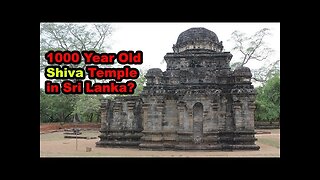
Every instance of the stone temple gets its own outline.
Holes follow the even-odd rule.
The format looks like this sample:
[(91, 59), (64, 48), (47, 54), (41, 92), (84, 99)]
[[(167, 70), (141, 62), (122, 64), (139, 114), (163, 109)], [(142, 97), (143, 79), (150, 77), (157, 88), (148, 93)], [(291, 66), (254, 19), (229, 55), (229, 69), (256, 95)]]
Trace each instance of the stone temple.
[(231, 52), (223, 52), (223, 45), (214, 32), (204, 28), (191, 28), (181, 33), (173, 47), (173, 53), (167, 53), (164, 57), (168, 68), (163, 72), (158, 68), (149, 69), (146, 75), (147, 82), (140, 96), (123, 96), (117, 97), (112, 100), (103, 99), (101, 107), (101, 130), (100, 141), (95, 144), (99, 147), (130, 147), (153, 150), (259, 150), (260, 147), (255, 144), (254, 117), (255, 106), (254, 102), (256, 93), (251, 83), (251, 72), (249, 68), (243, 67), (231, 71), (229, 63), (232, 57)]

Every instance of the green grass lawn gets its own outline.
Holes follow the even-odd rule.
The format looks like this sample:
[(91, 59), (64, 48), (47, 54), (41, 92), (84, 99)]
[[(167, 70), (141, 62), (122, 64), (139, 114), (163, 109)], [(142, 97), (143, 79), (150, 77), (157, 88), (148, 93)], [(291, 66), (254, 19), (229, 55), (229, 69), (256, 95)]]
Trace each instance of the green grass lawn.
[(260, 143), (272, 146), (277, 148), (280, 149), (280, 144), (279, 140), (275, 138), (270, 138), (261, 137), (257, 138)]

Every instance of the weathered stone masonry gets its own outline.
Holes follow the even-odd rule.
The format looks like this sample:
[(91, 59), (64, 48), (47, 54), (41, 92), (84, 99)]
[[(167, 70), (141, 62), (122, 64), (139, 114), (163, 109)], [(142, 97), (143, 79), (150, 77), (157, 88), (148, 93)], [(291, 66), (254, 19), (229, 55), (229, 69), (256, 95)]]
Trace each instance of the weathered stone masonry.
[(128, 96), (118, 97), (113, 100), (102, 100), (101, 111), (101, 131), (100, 140), (96, 145), (100, 147), (133, 147), (142, 149), (159, 150), (173, 149), (180, 150), (258, 150), (259, 146), (255, 145), (254, 118), (255, 107), (254, 102), (256, 93), (251, 83), (251, 73), (249, 68), (244, 67), (231, 71), (229, 65), (232, 55), (228, 52), (222, 52), (223, 47), (215, 33), (204, 28), (192, 28), (180, 33), (177, 42), (173, 47), (173, 53), (168, 53), (164, 56), (168, 68), (163, 72), (157, 68), (149, 69), (146, 75), (147, 83), (140, 96)]

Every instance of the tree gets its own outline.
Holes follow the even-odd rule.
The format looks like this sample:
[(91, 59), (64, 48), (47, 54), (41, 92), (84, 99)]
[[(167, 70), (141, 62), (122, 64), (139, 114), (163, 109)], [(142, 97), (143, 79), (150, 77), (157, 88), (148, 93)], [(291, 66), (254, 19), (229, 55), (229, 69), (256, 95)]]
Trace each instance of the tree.
[(276, 74), (271, 78), (267, 81), (265, 85), (257, 88), (256, 106), (257, 106), (255, 117), (256, 121), (272, 121), (276, 120), (280, 118), (280, 74)]
[(77, 102), (77, 97), (76, 95), (56, 94), (58, 95), (45, 94), (44, 89), (40, 89), (40, 121), (43, 122), (70, 122), (72, 119), (72, 114), (74, 110), (75, 103)]
[(276, 76), (274, 75), (280, 74), (280, 60), (278, 60), (276, 61), (271, 63), (267, 66), (262, 66), (261, 68), (252, 70), (253, 77), (252, 78), (253, 80), (257, 82), (262, 82), (260, 83), (265, 84), (270, 78)]
[[(86, 50), (88, 51), (92, 50), (99, 53), (105, 52), (108, 47), (106, 44), (106, 39), (111, 36), (112, 30), (111, 25), (102, 23), (96, 24), (88, 24), (76, 23), (78, 24), (70, 23), (41, 23), (40, 26), (40, 71), (43, 71), (47, 65), (47, 61), (44, 56), (46, 52), (50, 50), (57, 51), (57, 50), (66, 51), (74, 51), (72, 50), (82, 51)], [(78, 67), (84, 68), (85, 66), (83, 61), (79, 64), (70, 64), (69, 66), (73, 68)]]
[(263, 41), (266, 36), (271, 35), (270, 31), (271, 30), (267, 28), (263, 28), (255, 33), (253, 36), (247, 37), (245, 33), (242, 33), (238, 31), (234, 31), (231, 36), (231, 40), (235, 42), (235, 45), (232, 50), (239, 51), (242, 55), (240, 62), (236, 62), (238, 63), (233, 67), (241, 66), (242, 67), (250, 61), (248, 60), (253, 60), (262, 61), (267, 59), (273, 52), (273, 50), (265, 45), (265, 42)]
[[(60, 50), (63, 51), (88, 51), (92, 50), (98, 53), (106, 52), (106, 49), (110, 47), (107, 45), (106, 40), (110, 37), (112, 32), (112, 28), (110, 24), (101, 23), (97, 24), (71, 23), (40, 23), (40, 72), (42, 72), (48, 64), (44, 54), (51, 50), (56, 51)], [(78, 120), (79, 116), (77, 112), (79, 113), (78, 109), (83, 109), (84, 104), (79, 103), (83, 101), (72, 101), (73, 104), (71, 106), (70, 102), (66, 102), (60, 106), (45, 107), (46, 103), (61, 102), (68, 101), (69, 98), (79, 96), (77, 95), (63, 95), (59, 95), (47, 96), (41, 96), (41, 101), (46, 102), (43, 105), (42, 111), (50, 114), (50, 116), (42, 115), (48, 118), (52, 121), (56, 118), (51, 114), (54, 112), (59, 114), (60, 116), (63, 111), (64, 116), (66, 113), (68, 117), (61, 117), (57, 119), (64, 121), (68, 120), (69, 116), (72, 115)], [(80, 64), (68, 64), (69, 67), (74, 68), (85, 68), (86, 64), (82, 60)], [(45, 110), (46, 108), (51, 111), (47, 112)], [(61, 82), (61, 80), (54, 80), (58, 82)], [(92, 103), (90, 99), (87, 103)], [(72, 79), (70, 80), (76, 81), (76, 79)], [(72, 113), (74, 109), (76, 113)], [(98, 65), (101, 66), (107, 66), (105, 65)], [(93, 81), (97, 82), (95, 79)], [(88, 113), (87, 111), (83, 113)], [(64, 64), (59, 65), (63, 66)]]
[(99, 98), (102, 96), (96, 95), (80, 95), (78, 96), (78, 100), (76, 103), (75, 108), (73, 112), (73, 115), (77, 115), (81, 116), (78, 118), (82, 121), (86, 121), (91, 122), (96, 121), (94, 122), (99, 122), (100, 116), (99, 112), (100, 102)]

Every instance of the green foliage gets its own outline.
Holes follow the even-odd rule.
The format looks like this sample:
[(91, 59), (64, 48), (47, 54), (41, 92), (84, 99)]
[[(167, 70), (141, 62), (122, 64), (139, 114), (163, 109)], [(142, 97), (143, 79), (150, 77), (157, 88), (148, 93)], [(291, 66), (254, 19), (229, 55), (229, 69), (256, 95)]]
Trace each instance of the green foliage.
[(137, 86), (135, 90), (134, 95), (139, 95), (142, 91), (146, 81), (145, 74), (143, 70), (141, 69), (139, 70), (140, 74), (139, 78), (134, 81), (137, 83)]
[[(43, 71), (47, 65), (47, 61), (44, 56), (46, 52), (51, 50), (58, 51), (58, 50), (63, 51), (69, 50), (67, 51), (79, 50), (77, 51), (92, 50), (100, 53), (102, 52), (106, 52), (106, 48), (110, 48), (109, 47), (106, 40), (111, 36), (112, 29), (110, 24), (100, 23), (93, 24), (89, 23), (41, 23), (40, 26), (40, 71)], [(86, 67), (83, 61), (79, 64), (71, 64), (68, 66), (75, 67)]]
[[(40, 23), (40, 72), (42, 72), (47, 65), (47, 61), (45, 58), (45, 53), (51, 50), (55, 51), (59, 50), (64, 51), (68, 50), (69, 51), (78, 50), (76, 51), (92, 50), (101, 53), (109, 49), (110, 41), (107, 41), (112, 33), (112, 28), (110, 24), (102, 23)], [(45, 94), (43, 89), (40, 89), (40, 122), (66, 122), (71, 121), (75, 118), (79, 118), (83, 121), (98, 121), (100, 116), (98, 114), (100, 102), (98, 100), (99, 96), (79, 95), (71, 95), (59, 94), (49, 95)], [(69, 64), (68, 66), (72, 68), (78, 67), (79, 68), (85, 68), (86, 65), (82, 60), (80, 64)], [(52, 80), (55, 82), (61, 82), (61, 80)], [(108, 66), (106, 65), (98, 65), (101, 67)], [(91, 81), (98, 81), (97, 78)], [(103, 82), (105, 80), (98, 80)], [(69, 79), (73, 81), (75, 79)]]
[(99, 114), (100, 100), (101, 95), (77, 95), (55, 94), (53, 95), (45, 94), (43, 89), (40, 89), (40, 122), (72, 122), (74, 117), (74, 116), (78, 116), (82, 122), (100, 122), (100, 112)]
[(257, 88), (256, 106), (257, 106), (255, 117), (257, 121), (274, 121), (279, 119), (280, 117), (280, 76), (281, 75), (277, 74), (276, 75), (269, 79), (264, 86)]
[(80, 119), (83, 123), (83, 121), (94, 122), (99, 122), (100, 118), (99, 108), (100, 106), (100, 102), (99, 98), (102, 96), (96, 95), (87, 95), (83, 94), (78, 96), (78, 101), (77, 101), (74, 109), (73, 114), (74, 115), (78, 114), (80, 117)]
[(258, 69), (253, 69), (252, 72), (253, 76), (252, 79), (257, 82), (262, 82), (260, 83), (265, 84), (267, 81), (268, 80), (278, 74), (280, 74), (280, 60), (276, 60), (278, 61), (273, 62), (270, 64), (266, 66), (263, 66)]
[[(264, 39), (271, 35), (270, 29), (264, 28), (251, 35), (252, 36), (247, 36), (246, 34), (239, 31), (234, 31), (231, 35), (231, 39), (228, 40), (234, 43), (232, 50), (234, 53), (239, 52), (241, 55), (240, 59), (233, 59), (231, 62), (231, 71), (238, 67), (242, 67), (250, 61), (254, 60), (264, 62), (273, 54), (274, 50), (268, 47)], [(252, 79), (257, 82), (264, 83), (271, 77), (280, 71), (280, 59), (268, 65), (264, 65), (257, 69), (253, 69), (252, 72), (253, 76)]]
[(43, 122), (68, 122), (72, 120), (72, 113), (74, 109), (74, 106), (77, 100), (77, 95), (53, 94), (55, 95), (53, 95), (45, 94), (43, 89), (40, 89), (40, 121)]

